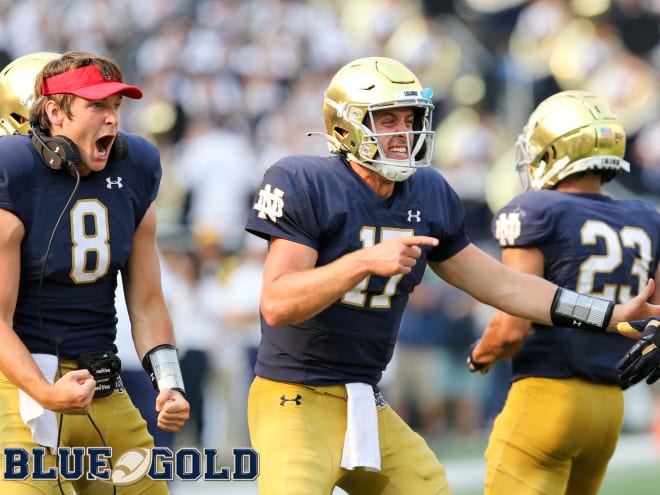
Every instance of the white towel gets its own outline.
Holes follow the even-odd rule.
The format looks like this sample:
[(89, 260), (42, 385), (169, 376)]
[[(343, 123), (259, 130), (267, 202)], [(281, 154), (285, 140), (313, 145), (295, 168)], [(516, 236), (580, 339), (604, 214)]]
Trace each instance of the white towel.
[(350, 470), (359, 467), (380, 471), (381, 466), (378, 430), (378, 421), (373, 389), (370, 385), (362, 383), (350, 383), (346, 385), (347, 397), (347, 425), (341, 463), (342, 468)]
[[(53, 411), (44, 409), (39, 403), (26, 393), (19, 389), (19, 404), (20, 414), (23, 421), (31, 430), (34, 441), (40, 445), (53, 448), (57, 448), (57, 422), (56, 415)], [(33, 358), (44, 376), (51, 383), (53, 383), (58, 364), (57, 356), (45, 354), (32, 354)]]

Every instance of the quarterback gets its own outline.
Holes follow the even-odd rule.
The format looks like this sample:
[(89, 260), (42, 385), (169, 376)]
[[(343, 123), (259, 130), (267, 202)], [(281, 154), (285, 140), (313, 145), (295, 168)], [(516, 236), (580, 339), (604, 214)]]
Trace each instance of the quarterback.
[[(660, 283), (660, 214), (651, 206), (636, 200), (617, 200), (603, 193), (602, 186), (621, 172), (630, 170), (624, 158), (626, 139), (624, 128), (611, 107), (596, 95), (580, 91), (564, 91), (548, 97), (535, 109), (518, 139), (517, 167), (529, 189), (514, 198), (495, 215), (492, 229), (502, 249), (503, 263), (521, 272), (545, 277), (559, 286), (618, 302), (626, 302), (643, 292), (650, 278)], [(494, 361), (512, 358), (513, 382), (503, 409), (495, 421), (485, 456), (487, 464), (485, 495), (596, 495), (616, 446), (623, 419), (623, 388), (629, 385), (617, 377), (616, 364), (631, 346), (630, 340), (616, 333), (585, 332), (561, 325), (536, 323), (496, 311), (480, 340), (473, 347), (468, 363), (472, 371), (486, 372)], [(656, 290), (650, 301), (660, 302), (660, 293)]]
[[(121, 367), (115, 347), (116, 319), (114, 297), (118, 272), (124, 275), (135, 346), (159, 394), (154, 406), (159, 412), (159, 428), (178, 432), (189, 416), (170, 318), (163, 299), (155, 240), (155, 199), (161, 175), (159, 154), (153, 145), (140, 136), (118, 133), (121, 98), (141, 98), (141, 89), (124, 83), (122, 71), (113, 60), (81, 52), (69, 52), (62, 55), (42, 53), (17, 60), (0, 73), (3, 133), (0, 143), (0, 275), (3, 282), (0, 294), (0, 401), (3, 419), (0, 423), (0, 492), (18, 495), (69, 493), (73, 486), (77, 494), (110, 494), (116, 491), (111, 483), (84, 476), (64, 484), (57, 475), (57, 454), (63, 448), (109, 449), (116, 461), (128, 450), (154, 447), (144, 421), (123, 390), (118, 374)], [(23, 473), (8, 468), (10, 461), (3, 453), (18, 450), (34, 453), (40, 467), (39, 473)], [(168, 494), (167, 483), (145, 478), (121, 492)], [(20, 78), (35, 64), (41, 64), (31, 93)]]
[(446, 281), (485, 303), (549, 326), (553, 321), (600, 331), (615, 330), (617, 322), (656, 313), (658, 308), (645, 302), (655, 288), (652, 283), (624, 305), (562, 289), (547, 280), (510, 269), (473, 245), (465, 232), (462, 203), (447, 181), (431, 165), (434, 134), (431, 121), (432, 91), (422, 86), (413, 72), (398, 61), (383, 57), (367, 57), (348, 63), (333, 76), (323, 97), (326, 136), (333, 152), (328, 156), (288, 156), (267, 168), (245, 228), (269, 242), (261, 295), (262, 336), (248, 402), (248, 422), (252, 445), (260, 454), (261, 475), (258, 479), (260, 495), (330, 494), (335, 485), (350, 493), (444, 495), (451, 493), (444, 468), (422, 437), (413, 431), (388, 405), (377, 385), (392, 355), (401, 319), (410, 292), (420, 283), (426, 265)]

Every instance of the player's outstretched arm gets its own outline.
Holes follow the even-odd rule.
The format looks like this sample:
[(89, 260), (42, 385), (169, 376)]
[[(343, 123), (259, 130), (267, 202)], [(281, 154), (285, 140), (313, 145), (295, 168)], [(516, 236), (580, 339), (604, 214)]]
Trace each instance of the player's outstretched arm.
[(521, 272), (508, 267), (474, 245), (470, 244), (450, 258), (440, 263), (428, 263), (435, 273), (449, 283), (471, 295), (478, 300), (511, 315), (544, 324), (551, 324), (550, 310), (557, 286), (538, 276)]
[(628, 303), (615, 305), (610, 301), (576, 293), (562, 288), (538, 276), (522, 273), (505, 266), (475, 246), (470, 244), (451, 258), (440, 263), (430, 263), (431, 268), (444, 280), (470, 294), (478, 300), (512, 315), (546, 325), (562, 326), (601, 331), (617, 331), (616, 324), (621, 322), (647, 318), (660, 313), (660, 306), (648, 302), (655, 292), (655, 281), (651, 279), (645, 289)]
[(654, 279), (650, 280), (644, 292), (631, 301), (633, 308), (633, 312), (640, 307), (648, 314), (632, 316), (626, 319), (625, 315), (621, 316), (616, 327), (616, 331), (623, 335), (633, 339), (639, 339), (645, 327), (640, 325), (640, 321), (650, 318), (657, 318), (660, 312), (651, 310), (651, 313), (648, 313), (649, 309), (646, 304), (647, 301), (653, 304), (660, 304), (660, 290), (656, 290), (660, 281), (660, 264), (656, 271)]
[(657, 300), (655, 293), (655, 279), (649, 279), (648, 283), (643, 291), (627, 303), (615, 305), (613, 310), (612, 317), (608, 326), (608, 331), (615, 331), (629, 338), (637, 339), (641, 337), (641, 332), (629, 325), (620, 325), (618, 324), (638, 320), (642, 320), (653, 317), (660, 314), (660, 305), (648, 302)]
[(316, 249), (280, 238), (272, 239), (265, 263), (260, 305), (262, 315), (270, 326), (277, 326), (299, 323), (315, 316), (356, 286), (368, 276), (374, 274), (388, 277), (393, 275), (409, 273), (423, 252), (421, 246), (435, 246), (439, 243), (436, 238), (425, 236), (399, 236), (384, 241), (373, 246), (353, 251), (323, 266), (316, 266), (318, 255)]

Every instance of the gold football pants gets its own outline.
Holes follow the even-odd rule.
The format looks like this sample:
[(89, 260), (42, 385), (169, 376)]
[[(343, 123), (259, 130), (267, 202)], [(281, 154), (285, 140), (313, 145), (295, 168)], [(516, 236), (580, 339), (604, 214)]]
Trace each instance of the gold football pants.
[(346, 427), (347, 400), (344, 386), (310, 386), (272, 381), (256, 376), (251, 386), (248, 402), (248, 421), (252, 446), (259, 453), (260, 467), (258, 486), (260, 495), (331, 495), (334, 486), (339, 486), (351, 495), (451, 495), (444, 468), (421, 436), (413, 431), (387, 404), (378, 405), (377, 409), (381, 462), (381, 472), (358, 469), (349, 472), (340, 467)]
[(605, 475), (608, 463), (616, 447), (623, 420), (623, 395), (619, 386), (597, 384), (577, 378), (565, 379), (526, 378), (513, 383), (501, 413), (496, 417), (485, 454), (487, 464), (484, 495), (596, 495)]
[[(140, 447), (149, 449), (153, 447), (153, 439), (148, 432), (146, 423), (125, 392), (115, 390), (110, 396), (94, 399), (88, 415), (63, 415), (60, 447), (104, 447), (101, 437), (92, 424), (92, 419), (103, 436), (106, 446), (112, 448), (112, 460), (113, 466), (125, 451)], [(59, 495), (61, 491), (56, 480), (35, 480), (30, 476), (24, 480), (17, 481), (4, 479), (5, 465), (4, 448), (21, 448), (31, 453), (33, 448), (39, 447), (32, 438), (30, 430), (22, 421), (19, 411), (18, 388), (0, 372), (0, 411), (3, 417), (0, 421), (0, 493), (16, 495)], [(74, 485), (77, 495), (112, 495), (113, 487), (109, 482), (96, 480), (90, 481), (86, 479), (87, 464), (78, 480), (63, 483), (64, 493), (70, 494)], [(117, 495), (167, 495), (169, 491), (165, 481), (154, 481), (146, 477), (133, 485), (117, 486)], [(57, 465), (57, 458), (48, 451), (44, 462), (45, 470)], [(63, 374), (77, 367), (75, 361), (63, 361)]]

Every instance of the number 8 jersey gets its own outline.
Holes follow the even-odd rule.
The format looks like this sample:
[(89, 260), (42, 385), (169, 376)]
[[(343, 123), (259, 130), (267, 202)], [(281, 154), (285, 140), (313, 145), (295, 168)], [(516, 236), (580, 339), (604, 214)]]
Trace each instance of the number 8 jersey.
[[(32, 146), (29, 136), (8, 136), (0, 139), (0, 208), (10, 211), (22, 221), (25, 231), (21, 249), (21, 269), (18, 301), (14, 317), (14, 329), (32, 353), (53, 353), (53, 346), (49, 339), (60, 340), (59, 350), (62, 358), (73, 358), (84, 351), (115, 350), (116, 318), (114, 299), (118, 271), (126, 264), (131, 248), (135, 230), (157, 193), (161, 175), (159, 151), (143, 137), (126, 134), (129, 155), (125, 159), (108, 163), (104, 170), (83, 177), (69, 204), (66, 203), (74, 190), (76, 178), (61, 171), (54, 171), (47, 167)], [(53, 239), (44, 268), (44, 260), (51, 235)], [(39, 289), (43, 269), (43, 287)], [(55, 227), (61, 214), (61, 222)]]
[(318, 252), (317, 266), (325, 265), (347, 253), (372, 246), (391, 236), (426, 235), (438, 238), (440, 242), (436, 248), (421, 246), (423, 252), (410, 274), (391, 277), (370, 276), (318, 315), (300, 324), (272, 328), (262, 319), (262, 336), (257, 359), (256, 374), (269, 379), (316, 385), (326, 385), (360, 382), (376, 385), (392, 354), (401, 319), (409, 294), (422, 279), (427, 261), (444, 261), (468, 245), (469, 241), (464, 228), (464, 213), (460, 200), (445, 180), (435, 169), (422, 168), (405, 181), (396, 183), (394, 195), (387, 200), (381, 199), (349, 166), (340, 155), (326, 157), (306, 156), (286, 157), (268, 168), (249, 214), (246, 230), (265, 239), (281, 238), (311, 247)]
[[(540, 249), (544, 258), (544, 277), (561, 287), (624, 304), (638, 294), (654, 276), (660, 259), (660, 214), (650, 206), (635, 200), (616, 200), (601, 194), (569, 193), (552, 190), (526, 191), (513, 199), (496, 214), (493, 220), (493, 232), (501, 247), (532, 247)], [(563, 328), (555, 328), (535, 324), (522, 349), (512, 360), (513, 380), (529, 376), (555, 378), (582, 377), (598, 383), (617, 383), (615, 364), (631, 345), (630, 340), (616, 333), (601, 333)]]

